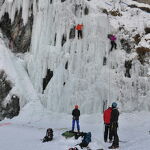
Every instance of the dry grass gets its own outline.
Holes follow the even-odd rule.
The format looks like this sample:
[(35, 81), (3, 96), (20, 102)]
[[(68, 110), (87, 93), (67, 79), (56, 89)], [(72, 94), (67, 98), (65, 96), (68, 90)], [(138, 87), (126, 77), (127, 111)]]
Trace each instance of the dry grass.
[(150, 8), (146, 7), (139, 7), (135, 5), (127, 5), (131, 8), (138, 8), (146, 12), (150, 13)]
[(135, 42), (136, 45), (138, 45), (141, 40), (141, 38), (139, 34), (136, 34), (133, 38)]
[(109, 14), (111, 14), (113, 16), (122, 16), (122, 14), (118, 11), (111, 10), (110, 12), (109, 10)]
[(136, 50), (136, 51), (138, 54), (138, 58), (142, 65), (143, 64), (145, 63), (146, 55), (146, 54), (150, 52), (150, 49), (145, 47), (138, 47)]

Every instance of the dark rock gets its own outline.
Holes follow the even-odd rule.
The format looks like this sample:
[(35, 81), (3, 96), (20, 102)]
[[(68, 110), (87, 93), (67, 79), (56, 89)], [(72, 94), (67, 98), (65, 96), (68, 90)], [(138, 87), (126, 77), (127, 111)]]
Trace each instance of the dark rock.
[(19, 97), (16, 95), (12, 95), (11, 100), (11, 102), (7, 103), (6, 108), (4, 108), (3, 118), (4, 117), (6, 117), (11, 119), (12, 118), (15, 116), (19, 116), (18, 115), (20, 111)]
[(72, 26), (74, 27), (70, 29), (69, 39), (74, 39), (75, 37), (75, 32), (76, 34), (75, 30), (75, 26)]
[(106, 65), (107, 61), (107, 59), (104, 55), (103, 60), (103, 65)]
[(128, 53), (132, 52), (131, 51), (131, 45), (129, 44), (130, 42), (129, 41), (125, 39), (121, 39), (120, 42), (122, 46), (123, 49)]
[(67, 39), (67, 35), (65, 34), (63, 34), (61, 44), (62, 48), (65, 43)]
[(47, 73), (45, 78), (43, 80), (43, 93), (46, 88), (49, 82), (53, 76), (53, 71), (52, 71), (49, 69), (47, 69)]
[(65, 68), (67, 71), (68, 67), (68, 60), (65, 65)]
[(13, 117), (18, 115), (20, 110), (19, 97), (16, 95), (12, 95), (11, 99), (9, 101), (6, 105), (3, 104), (5, 99), (9, 93), (12, 88), (12, 84), (8, 79), (7, 81), (7, 76), (5, 72), (3, 70), (1, 71), (0, 72), (0, 120), (2, 120), (6, 117), (7, 118), (13, 118)]
[(89, 14), (89, 10), (87, 6), (86, 6), (84, 10), (84, 15), (88, 15)]
[(131, 78), (130, 71), (130, 70), (132, 66), (132, 60), (127, 60), (129, 61), (125, 61), (125, 69), (126, 67), (125, 77)]
[(54, 46), (56, 46), (57, 34), (58, 33), (55, 33), (54, 42)]
[[(26, 25), (23, 24), (22, 15), (22, 10), (19, 11), (21, 12), (16, 11), (15, 17), (13, 22), (11, 25), (11, 19), (10, 21), (9, 14), (7, 13), (5, 13), (0, 22), (0, 27), (2, 30), (3, 34), (7, 36), (7, 37), (10, 41), (9, 45), (11, 45), (10, 48), (11, 48), (13, 52), (18, 53), (24, 53), (28, 51), (29, 51), (31, 40), (32, 30), (33, 20), (33, 16), (32, 12), (31, 15), (28, 19), (28, 21)], [(33, 7), (32, 4), (30, 10), (33, 11)]]
[(3, 71), (4, 70), (0, 71), (0, 100), (3, 101), (4, 99), (9, 93), (12, 88), (12, 84), (8, 79), (7, 81), (7, 76), (5, 72)]

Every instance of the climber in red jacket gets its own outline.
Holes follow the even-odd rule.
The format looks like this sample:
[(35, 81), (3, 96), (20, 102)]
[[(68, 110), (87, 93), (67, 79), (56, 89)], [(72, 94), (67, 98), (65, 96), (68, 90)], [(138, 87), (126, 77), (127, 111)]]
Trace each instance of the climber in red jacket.
[(104, 111), (103, 118), (105, 127), (104, 136), (104, 142), (107, 142), (108, 134), (109, 132), (109, 142), (112, 142), (112, 137), (110, 127), (110, 123), (112, 108), (110, 107)]
[(81, 38), (82, 40), (83, 34), (82, 35), (83, 24), (79, 24), (76, 26), (76, 30), (78, 31), (78, 39)]

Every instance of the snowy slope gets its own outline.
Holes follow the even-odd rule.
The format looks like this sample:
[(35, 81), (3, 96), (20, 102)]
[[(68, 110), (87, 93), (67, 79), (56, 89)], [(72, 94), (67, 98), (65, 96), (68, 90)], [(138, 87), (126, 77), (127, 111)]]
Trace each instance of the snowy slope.
[[(74, 138), (66, 139), (60, 135), (65, 131), (71, 128), (71, 115), (59, 114), (49, 114), (41, 120), (34, 123), (28, 123), (22, 122), (15, 120), (9, 121), (11, 120), (6, 120), (0, 123), (0, 134), (1, 132), (0, 141), (0, 146), (2, 150), (57, 150), (61, 149), (62, 150), (67, 150), (71, 147), (73, 147), (77, 144), (81, 142), (82, 139), (75, 140)], [(126, 113), (120, 115), (119, 125), (119, 129), (118, 133), (121, 141), (119, 150), (148, 150), (150, 145), (149, 125), (150, 123), (150, 114), (146, 112), (140, 112), (142, 113), (135, 112), (137, 113)], [(103, 123), (101, 114), (94, 114), (92, 115), (82, 115), (80, 119), (81, 131), (87, 132), (91, 131), (92, 135), (92, 142), (88, 145), (93, 149), (91, 150), (95, 150), (98, 148), (104, 148), (104, 150), (107, 150), (107, 147), (111, 145), (110, 143), (103, 143)], [(50, 127), (54, 129), (54, 141), (46, 143), (42, 143), (40, 139), (42, 139), (45, 135), (46, 129)]]

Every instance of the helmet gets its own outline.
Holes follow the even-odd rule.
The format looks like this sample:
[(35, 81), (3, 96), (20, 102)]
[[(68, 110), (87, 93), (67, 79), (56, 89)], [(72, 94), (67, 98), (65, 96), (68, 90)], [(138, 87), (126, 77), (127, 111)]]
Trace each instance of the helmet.
[(112, 105), (113, 108), (116, 108), (117, 107), (117, 103), (115, 102), (113, 102)]
[(78, 109), (78, 105), (75, 105), (75, 109)]

